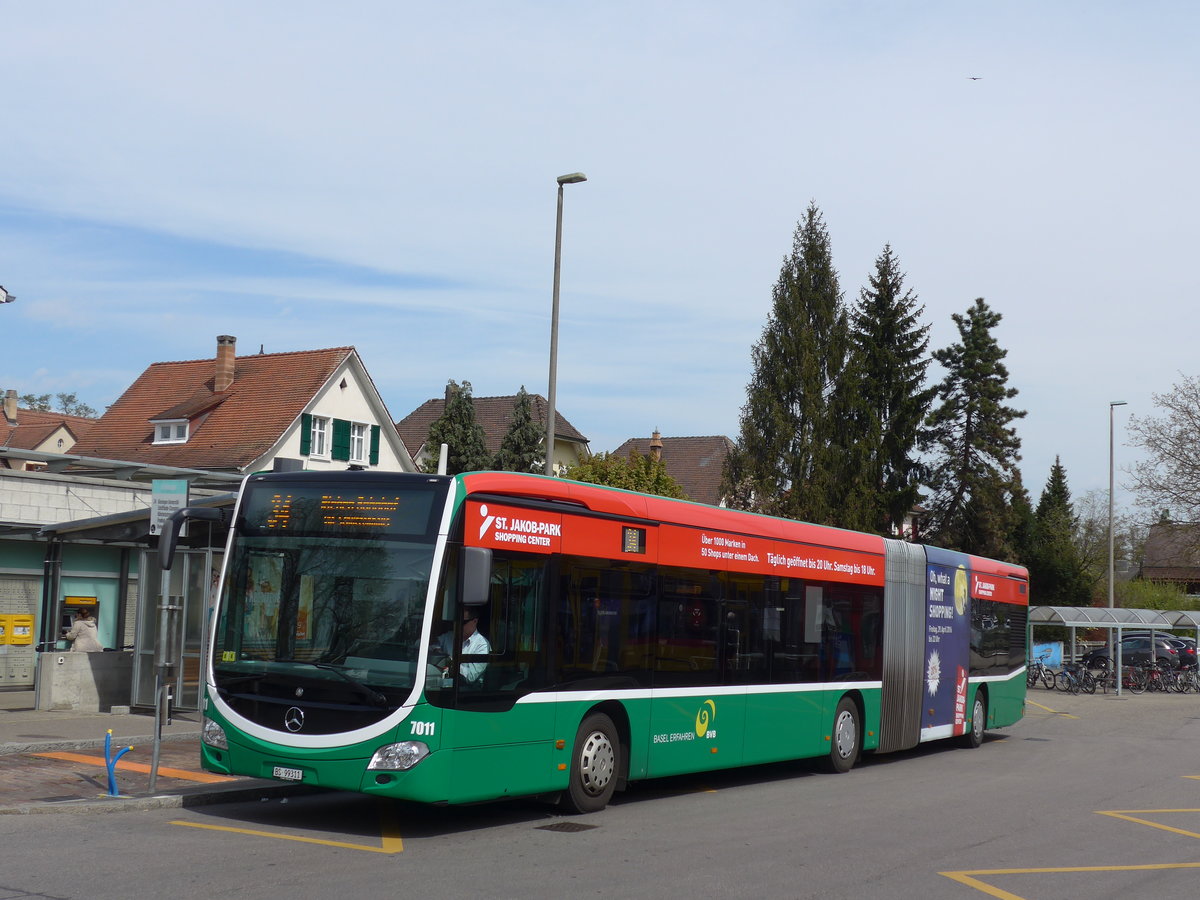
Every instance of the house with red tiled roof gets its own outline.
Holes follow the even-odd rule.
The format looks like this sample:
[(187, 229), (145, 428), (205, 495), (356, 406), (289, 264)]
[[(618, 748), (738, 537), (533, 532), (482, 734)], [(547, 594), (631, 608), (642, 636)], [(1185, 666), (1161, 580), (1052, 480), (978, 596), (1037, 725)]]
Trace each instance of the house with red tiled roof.
[(70, 453), (78, 440), (88, 432), (97, 419), (51, 411), (19, 408), (15, 389), (7, 389), (3, 401), (3, 413), (0, 417), (0, 447), (6, 451), (0, 459), (0, 468), (23, 470), (36, 470), (42, 468), (42, 463), (21, 458), (20, 451), (30, 451), (34, 454), (51, 453)]
[(1158, 522), (1150, 525), (1144, 548), (1139, 578), (1149, 581), (1176, 585), (1185, 593), (1191, 595), (1200, 594), (1200, 525), (1193, 523)]
[(734, 443), (724, 436), (662, 437), (656, 430), (651, 437), (628, 439), (613, 452), (613, 456), (626, 457), (633, 451), (640, 455), (657, 455), (663, 462), (669, 475), (678, 482), (690, 500), (711, 505), (725, 505), (720, 491), (724, 463)]
[[(430, 427), (445, 411), (446, 397), (429, 399), (403, 419), (395, 423), (395, 428), (412, 457), (420, 466), (429, 455), (426, 445)], [(484, 429), (486, 450), (495, 455), (511, 425), (517, 395), (490, 397), (472, 397), (476, 420)], [(553, 458), (556, 471), (560, 472), (587, 459), (590, 455), (588, 448), (589, 440), (555, 409), (554, 453)], [(544, 432), (547, 414), (547, 401), (539, 394), (529, 394), (531, 418)]]
[(394, 430), (389, 413), (354, 347), (237, 356), (234, 336), (222, 335), (217, 338), (216, 358), (151, 364), (72, 449), (73, 455), (192, 469), (242, 473), (280, 468), (314, 470), (345, 469), (352, 465), (384, 471), (414, 471), (413, 460)]

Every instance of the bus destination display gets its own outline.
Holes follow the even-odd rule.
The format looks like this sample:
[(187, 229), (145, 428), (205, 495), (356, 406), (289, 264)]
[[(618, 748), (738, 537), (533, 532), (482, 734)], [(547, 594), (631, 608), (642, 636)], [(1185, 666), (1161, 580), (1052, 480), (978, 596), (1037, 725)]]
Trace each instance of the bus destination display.
[(398, 493), (375, 493), (339, 492), (313, 487), (253, 491), (246, 501), (245, 523), (260, 532), (282, 532), (298, 534), (320, 534), (361, 535), (373, 533), (392, 535), (424, 535), (428, 530), (433, 494), (427, 490), (411, 490)]

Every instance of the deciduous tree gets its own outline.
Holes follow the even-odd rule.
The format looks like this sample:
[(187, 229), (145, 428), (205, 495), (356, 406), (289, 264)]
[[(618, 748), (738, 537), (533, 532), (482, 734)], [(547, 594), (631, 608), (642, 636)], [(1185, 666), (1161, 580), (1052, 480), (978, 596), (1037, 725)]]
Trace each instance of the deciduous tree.
[(686, 499), (683, 489), (675, 479), (667, 473), (666, 467), (662, 460), (632, 451), (624, 458), (611, 454), (598, 454), (584, 462), (569, 468), (564, 476), (569, 479), (668, 497)]

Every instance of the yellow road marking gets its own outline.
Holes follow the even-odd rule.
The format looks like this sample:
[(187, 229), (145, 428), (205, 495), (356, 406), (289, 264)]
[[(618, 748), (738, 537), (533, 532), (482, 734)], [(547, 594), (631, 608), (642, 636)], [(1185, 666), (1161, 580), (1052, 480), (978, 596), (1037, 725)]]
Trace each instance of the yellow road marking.
[(1151, 810), (1130, 810), (1096, 811), (1100, 814), (1182, 835), (1200, 839), (1200, 833), (1170, 826), (1135, 817), (1130, 814), (1155, 814), (1188, 813), (1195, 814), (1200, 813), (1200, 809), (1153, 809)]
[[(202, 783), (219, 783), (235, 781), (235, 778), (210, 773), (159, 766), (158, 774), (168, 777)], [(95, 765), (103, 767), (107, 766), (105, 758), (63, 751), (49, 751), (30, 755), (40, 757)], [(151, 772), (152, 766), (122, 759), (117, 761), (114, 769), (147, 774)]]
[(280, 833), (177, 820), (169, 824), (195, 828), (313, 844), (370, 852), (389, 854), (403, 853), (404, 848), (398, 825), (391, 812), (389, 804), (379, 803), (381, 841), (379, 846), (375, 846), (291, 835)]
[(941, 872), (939, 874), (1001, 900), (1025, 900), (1025, 898), (979, 880), (974, 876), (1018, 875), (1029, 874), (1067, 874), (1080, 873), (1158, 871), (1185, 869), (1200, 869), (1200, 863), (1151, 864), (1116, 866), (1055, 867), (969, 870)]
[(1079, 716), (1059, 711), (1043, 705), (1027, 698), (1026, 704), (1034, 706), (1050, 714), (1068, 718), (1076, 719)]

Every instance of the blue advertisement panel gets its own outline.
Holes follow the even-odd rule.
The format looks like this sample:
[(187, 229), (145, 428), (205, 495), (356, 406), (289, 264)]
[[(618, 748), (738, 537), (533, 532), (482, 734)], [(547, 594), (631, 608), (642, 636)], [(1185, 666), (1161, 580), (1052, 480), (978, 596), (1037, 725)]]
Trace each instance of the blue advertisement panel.
[(920, 740), (929, 740), (964, 734), (965, 728), (970, 630), (968, 556), (955, 552), (927, 548), (924, 705)]

